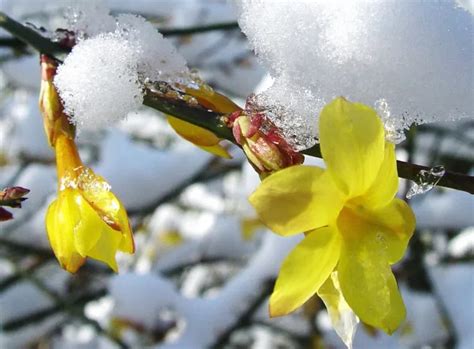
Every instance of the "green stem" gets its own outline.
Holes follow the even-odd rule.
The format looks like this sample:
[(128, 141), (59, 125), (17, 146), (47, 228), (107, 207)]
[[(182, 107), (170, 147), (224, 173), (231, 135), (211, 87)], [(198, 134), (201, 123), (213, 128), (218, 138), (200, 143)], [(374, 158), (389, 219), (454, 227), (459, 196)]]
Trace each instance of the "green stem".
[[(192, 106), (181, 100), (175, 100), (147, 91), (145, 97), (144, 104), (150, 107), (209, 130), (214, 133), (219, 137), (235, 143), (232, 133), (222, 122), (222, 114), (212, 112), (200, 106)], [(24, 26), (0, 12), (0, 26), (38, 51), (60, 60), (63, 54), (67, 51), (31, 29)], [(447, 187), (474, 194), (474, 176), (470, 176), (453, 172), (447, 171), (437, 186)], [(429, 167), (409, 163), (401, 161), (397, 161), (398, 173), (399, 177), (411, 180), (415, 180), (420, 170), (429, 170)], [(321, 152), (318, 144), (301, 152), (310, 156), (321, 157)]]
[(145, 105), (188, 122), (206, 129), (214, 133), (220, 138), (226, 139), (235, 142), (231, 131), (222, 121), (222, 117), (225, 115), (210, 111), (200, 106), (189, 105), (185, 101), (168, 98), (147, 90), (144, 99), (144, 105)]

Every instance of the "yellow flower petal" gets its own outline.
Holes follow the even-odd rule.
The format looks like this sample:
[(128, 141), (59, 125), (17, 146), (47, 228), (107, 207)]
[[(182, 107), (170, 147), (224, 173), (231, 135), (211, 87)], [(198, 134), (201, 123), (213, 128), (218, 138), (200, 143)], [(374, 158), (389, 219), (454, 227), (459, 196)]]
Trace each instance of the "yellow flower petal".
[(341, 242), (340, 235), (334, 228), (328, 227), (324, 227), (315, 230), (307, 235), (290, 253), (286, 258), (283, 263), (272, 294), (270, 298), (270, 303), (269, 307), (271, 316), (280, 316), (288, 314), (300, 306), (316, 293), (316, 292), (326, 280), (334, 269), (337, 263), (339, 257)]
[(80, 214), (80, 218), (73, 231), (69, 232), (74, 236), (75, 249), (84, 257), (87, 256), (88, 252), (95, 246), (100, 237), (100, 233), (107, 225), (98, 214), (80, 194), (77, 190), (74, 196), (74, 200)]
[(257, 231), (264, 226), (263, 225), (260, 219), (256, 218), (243, 218), (240, 223), (241, 228), (241, 232), (243, 239), (248, 241), (253, 239), (254, 236), (256, 231)]
[(385, 142), (385, 151), (384, 158), (376, 178), (371, 186), (361, 199), (366, 207), (376, 208), (385, 206), (390, 203), (395, 196), (398, 190), (399, 181), (398, 176), (395, 149), (395, 145), (389, 142)]
[(209, 152), (217, 156), (225, 158), (231, 158), (230, 154), (228, 153), (226, 149), (219, 145), (220, 139), (212, 132), (172, 116), (168, 116), (167, 119), (168, 122), (175, 132), (183, 138), (199, 147), (205, 151)]
[(118, 272), (118, 267), (115, 258), (115, 256), (122, 238), (121, 233), (117, 231), (106, 225), (103, 229), (100, 234), (100, 238), (92, 249), (88, 252), (87, 256), (94, 259), (101, 261), (109, 265), (110, 268), (117, 272)]
[(232, 159), (232, 157), (226, 148), (225, 148), (219, 144), (212, 146), (197, 146), (200, 148), (205, 151), (210, 153), (216, 156), (221, 157), (227, 159)]
[(215, 134), (208, 130), (172, 116), (168, 116), (167, 121), (177, 134), (192, 143), (196, 145), (205, 146), (212, 146), (218, 144), (220, 140)]
[(211, 88), (203, 85), (200, 89), (196, 89), (188, 88), (185, 89), (186, 94), (188, 94), (194, 97), (198, 100), (199, 104), (207, 108), (216, 112), (224, 114), (228, 114), (241, 109), (241, 108), (225, 96), (222, 95), (215, 91)]
[(79, 220), (79, 213), (74, 203), (73, 189), (67, 189), (59, 193), (58, 199), (49, 206), (46, 216), (46, 228), (49, 241), (56, 257), (60, 263), (61, 267), (74, 274), (85, 262), (85, 258), (78, 253), (75, 247), (73, 232)]
[(338, 279), (337, 272), (332, 272), (331, 275), (321, 287), (317, 293), (324, 303), (330, 317), (332, 325), (338, 335), (348, 348), (352, 348), (352, 343), (359, 321), (358, 317), (354, 313), (345, 300), (342, 293)]
[(374, 225), (367, 224), (345, 209), (338, 219), (338, 227), (343, 237), (343, 241), (338, 268), (338, 273), (341, 289), (347, 302), (362, 321), (372, 326), (380, 328), (390, 334), (394, 332), (405, 318), (406, 313), (403, 301), (398, 290), (396, 281), (390, 267), (386, 241)]
[(403, 256), (406, 250), (409, 241), (413, 234), (416, 224), (416, 219), (412, 210), (406, 202), (400, 199), (396, 198), (393, 201), (384, 207), (372, 212), (371, 215), (374, 223), (379, 227), (383, 227), (383, 238), (386, 243), (388, 255), (388, 260), (390, 264), (398, 262)]
[(123, 238), (119, 246), (119, 250), (128, 253), (134, 253), (134, 245), (133, 236), (126, 211), (123, 205), (110, 189), (110, 185), (100, 176), (96, 174), (89, 168), (85, 168), (80, 176), (78, 180), (81, 193), (85, 199), (104, 222), (117, 231), (121, 232)]
[(321, 113), (319, 124), (321, 151), (327, 167), (328, 171), (342, 192), (352, 197), (358, 196), (366, 192), (374, 181), (384, 158), (384, 130), (382, 122), (374, 110), (362, 104), (349, 102), (343, 98), (339, 97), (325, 106)]
[(126, 253), (133, 254), (135, 250), (135, 246), (133, 236), (132, 230), (130, 224), (127, 213), (125, 209), (120, 202), (120, 208), (118, 214), (118, 219), (120, 223), (122, 238), (118, 247), (119, 250)]
[(264, 179), (258, 188), (248, 199), (256, 210), (260, 219), (271, 229), (278, 234), (285, 236), (300, 233), (318, 228), (327, 225), (336, 218), (343, 204), (343, 198), (333, 183), (331, 178), (322, 168), (300, 165), (287, 168), (277, 172)]

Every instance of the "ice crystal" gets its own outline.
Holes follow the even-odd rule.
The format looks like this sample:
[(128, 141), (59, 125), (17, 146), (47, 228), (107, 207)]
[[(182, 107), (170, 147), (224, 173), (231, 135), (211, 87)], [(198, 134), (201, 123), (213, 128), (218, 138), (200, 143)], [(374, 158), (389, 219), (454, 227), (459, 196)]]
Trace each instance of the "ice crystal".
[(424, 194), (433, 189), (445, 174), (445, 168), (440, 165), (434, 167), (429, 170), (421, 170), (418, 174), (415, 181), (410, 188), (406, 195), (406, 199), (410, 199), (419, 194)]

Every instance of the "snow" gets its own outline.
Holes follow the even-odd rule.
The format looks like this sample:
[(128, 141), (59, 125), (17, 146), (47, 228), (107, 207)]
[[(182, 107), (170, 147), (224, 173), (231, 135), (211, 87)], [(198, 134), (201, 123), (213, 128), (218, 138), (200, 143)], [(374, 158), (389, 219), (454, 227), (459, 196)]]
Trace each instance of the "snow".
[(137, 65), (139, 74), (154, 81), (161, 80), (166, 80), (166, 77), (172, 78), (187, 71), (186, 62), (182, 56), (177, 53), (175, 48), (170, 41), (164, 38), (151, 23), (146, 21), (143, 17), (127, 14), (117, 16), (117, 25), (116, 32), (129, 43), (137, 44), (137, 51), (139, 54)]
[[(115, 314), (126, 319), (136, 320), (145, 325), (153, 324), (158, 313), (168, 307), (177, 312), (178, 316), (186, 322), (184, 331), (179, 338), (171, 343), (157, 346), (161, 349), (182, 348), (206, 348), (214, 342), (217, 334), (222, 332), (233, 323), (248, 302), (257, 295), (264, 282), (276, 276), (281, 262), (284, 257), (300, 238), (283, 238), (270, 234), (266, 234), (262, 246), (249, 262), (247, 266), (224, 286), (215, 297), (207, 298), (188, 299), (178, 292), (167, 280), (155, 275), (120, 275), (113, 277), (110, 286), (110, 291), (117, 305)], [(147, 309), (143, 308), (143, 299), (148, 299)], [(139, 313), (144, 313), (137, 318)], [(142, 310), (137, 312), (137, 308)]]
[[(42, 291), (32, 282), (24, 280), (9, 287), (0, 294), (0, 299), (1, 319), (2, 323), (18, 319), (34, 312), (39, 311), (54, 305), (54, 300), (47, 294)], [(47, 317), (41, 322), (17, 330), (6, 332), (0, 331), (0, 343), (3, 348), (25, 348), (32, 339), (43, 335), (49, 332), (63, 320), (64, 314), (58, 314), (53, 316)], [(36, 276), (48, 289), (53, 290), (60, 295), (64, 293), (65, 289), (65, 282), (69, 276), (62, 274), (51, 274), (52, 268), (45, 267)]]
[[(160, 311), (166, 308), (174, 305), (179, 297), (175, 286), (166, 279), (149, 275), (123, 274), (111, 279), (109, 287), (110, 293), (115, 302), (115, 306), (113, 312), (115, 317), (126, 319), (141, 324), (150, 328), (156, 323)], [(152, 302), (143, 302), (143, 299), (153, 298)]]
[[(370, 333), (361, 325), (357, 331), (353, 343), (353, 348), (376, 349), (380, 348), (397, 349), (420, 348), (426, 345), (432, 345), (436, 343), (441, 343), (446, 339), (448, 334), (436, 301), (434, 297), (429, 293), (420, 292), (411, 290), (401, 284), (400, 288), (407, 310), (407, 316), (406, 320), (396, 332), (391, 337), (379, 331), (374, 335)], [(323, 332), (324, 337), (327, 344), (334, 348), (341, 349), (346, 348), (334, 332), (330, 330), (330, 321), (326, 314), (317, 318), (321, 323), (325, 323), (327, 328)]]
[(101, 0), (88, 1), (84, 0), (74, 1), (68, 0), (64, 5), (65, 6), (64, 15), (67, 24), (66, 28), (74, 32), (78, 37), (78, 39), (83, 39), (87, 37), (91, 37), (101, 33), (113, 31), (115, 26), (115, 22), (113, 17), (109, 15), (109, 9), (105, 1)]
[(125, 14), (120, 15), (115, 18), (109, 15), (105, 5), (95, 6), (93, 2), (79, 2), (79, 8), (70, 10), (69, 16), (70, 28), (79, 32), (79, 42), (59, 67), (54, 81), (65, 107), (65, 112), (69, 115), (72, 122), (81, 129), (96, 129), (123, 119), (129, 113), (137, 110), (143, 102), (144, 83), (148, 78), (152, 81), (188, 81), (186, 62), (176, 51), (172, 44), (159, 33), (153, 25), (140, 16)]
[(184, 141), (180, 141), (171, 149), (164, 151), (160, 151), (132, 141), (123, 132), (113, 129), (107, 132), (103, 142), (99, 156), (100, 162), (94, 167), (94, 171), (104, 177), (111, 186), (113, 191), (130, 211), (134, 211), (147, 207), (174, 190), (203, 169), (213, 157), (209, 154)]
[(451, 257), (460, 258), (474, 254), (474, 227), (470, 227), (463, 230), (455, 237), (450, 240), (448, 247), (448, 251)]
[(16, 219), (8, 222), (2, 223), (2, 230), (3, 236), (7, 236), (14, 231), (14, 234), (11, 234), (12, 238), (20, 240), (24, 238), (28, 241), (39, 241), (46, 245), (47, 239), (44, 233), (44, 210), (50, 195), (54, 192), (55, 186), (55, 171), (52, 167), (38, 164), (31, 164), (24, 169), (15, 181), (14, 184), (31, 190), (27, 200), (23, 202), (21, 209), (10, 209)]
[(427, 194), (416, 199), (411, 200), (410, 203), (414, 211), (417, 221), (417, 229), (427, 228), (438, 229), (462, 229), (470, 226), (474, 226), (474, 196), (465, 192), (448, 189), (444, 190), (432, 191)]
[[(18, 59), (12, 60), (6, 62), (2, 66), (2, 70), (4, 74), (7, 81), (15, 87), (19, 87), (35, 92), (40, 86), (40, 77), (41, 75), (39, 62), (38, 57), (34, 56), (29, 56), (19, 57)], [(22, 74), (18, 74), (18, 71), (22, 71)]]
[(121, 120), (130, 112), (138, 109), (143, 101), (142, 88), (138, 78), (137, 65), (138, 56), (134, 45), (114, 34), (98, 34), (100, 35), (83, 41), (74, 47), (72, 52), (66, 58), (63, 65), (59, 66), (54, 82), (64, 103), (65, 111), (70, 117), (71, 121), (81, 129), (94, 129)]
[(342, 95), (351, 100), (374, 106), (382, 101), (387, 103), (390, 115), (383, 115), (387, 129), (395, 133), (417, 123), (456, 119), (462, 117), (472, 117), (474, 107), (472, 98), (474, 49), (472, 40), (473, 22), (472, 15), (457, 5), (453, 0), (440, 2), (400, 1), (395, 2), (339, 1), (332, 2), (303, 0), (296, 2), (285, 1), (271, 2), (259, 0), (240, 0), (238, 6), (240, 11), (239, 24), (249, 39), (252, 47), (275, 79), (274, 85), (260, 95), (257, 101), (275, 113), (274, 117), (289, 135), (305, 131), (307, 137), (298, 137), (297, 142), (300, 147), (310, 146), (317, 134), (317, 117), (322, 107), (335, 97)]
[(8, 141), (3, 147), (11, 157), (18, 156), (28, 158), (35, 158), (41, 160), (53, 160), (53, 153), (48, 144), (44, 135), (42, 120), (38, 107), (38, 98), (36, 93), (18, 88), (11, 96), (8, 100), (5, 110), (6, 114), (12, 117), (12, 126), (8, 134)]
[(474, 341), (474, 303), (471, 296), (474, 292), (474, 267), (473, 263), (462, 263), (464, 264), (437, 266), (430, 268), (430, 275), (435, 287), (443, 302), (443, 304), (451, 319), (454, 325), (458, 340), (457, 349), (467, 349), (471, 348)]

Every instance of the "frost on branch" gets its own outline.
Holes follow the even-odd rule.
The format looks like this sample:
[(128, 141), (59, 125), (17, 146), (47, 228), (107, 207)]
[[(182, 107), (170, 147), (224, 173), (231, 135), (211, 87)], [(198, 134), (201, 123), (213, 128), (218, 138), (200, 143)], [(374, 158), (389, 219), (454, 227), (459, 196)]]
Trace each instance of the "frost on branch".
[(102, 6), (86, 6), (79, 10), (72, 10), (68, 13), (71, 29), (76, 31), (78, 43), (59, 68), (55, 81), (67, 113), (78, 127), (86, 129), (96, 128), (123, 118), (130, 112), (137, 110), (143, 102), (143, 84), (147, 78), (153, 81), (162, 80), (170, 82), (182, 81), (187, 71), (186, 62), (176, 51), (174, 47), (149, 23), (144, 18), (133, 15), (120, 15), (116, 18), (105, 13)]
[(387, 128), (395, 141), (401, 141), (398, 133), (412, 124), (453, 119), (472, 116), (474, 108), (472, 97), (474, 51), (472, 37), (472, 6), (466, 9), (455, 1), (344, 1), (319, 1), (315, 0), (281, 1), (241, 0), (239, 4), (240, 10), (239, 24), (249, 39), (252, 47), (275, 79), (273, 86), (258, 96), (256, 101), (273, 112), (276, 124), (283, 127), (289, 135), (293, 134), (297, 145), (302, 148), (311, 146), (317, 133), (317, 118), (322, 107), (335, 97), (342, 95), (349, 99), (373, 106), (377, 104), (387, 106), (381, 112)]

